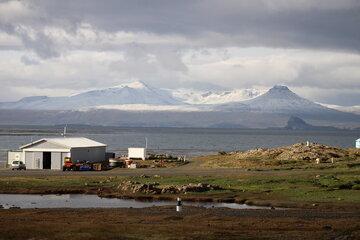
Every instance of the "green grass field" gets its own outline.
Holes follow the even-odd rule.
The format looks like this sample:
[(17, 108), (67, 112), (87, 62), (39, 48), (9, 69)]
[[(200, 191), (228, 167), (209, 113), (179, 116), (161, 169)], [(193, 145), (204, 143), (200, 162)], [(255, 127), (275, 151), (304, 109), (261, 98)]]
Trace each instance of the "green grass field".
[(179, 186), (191, 183), (204, 183), (221, 186), (225, 190), (220, 190), (197, 193), (188, 193), (182, 197), (189, 198), (204, 198), (213, 199), (214, 201), (232, 198), (238, 201), (265, 202), (278, 203), (282, 202), (298, 204), (326, 203), (333, 204), (356, 204), (360, 206), (360, 169), (326, 169), (318, 171), (296, 170), (287, 170), (263, 172), (254, 171), (246, 172), (237, 176), (224, 176), (220, 177), (210, 176), (201, 176), (197, 177), (185, 176), (149, 176), (145, 178), (139, 176), (135, 177), (113, 176), (76, 176), (72, 175), (64, 176), (57, 176), (35, 177), (30, 176), (18, 177), (2, 177), (0, 180), (0, 192), (5, 193), (97, 193), (99, 189), (104, 190), (108, 193), (116, 193), (116, 196), (121, 196), (116, 187), (124, 181), (134, 181), (144, 183), (157, 183), (161, 186)]

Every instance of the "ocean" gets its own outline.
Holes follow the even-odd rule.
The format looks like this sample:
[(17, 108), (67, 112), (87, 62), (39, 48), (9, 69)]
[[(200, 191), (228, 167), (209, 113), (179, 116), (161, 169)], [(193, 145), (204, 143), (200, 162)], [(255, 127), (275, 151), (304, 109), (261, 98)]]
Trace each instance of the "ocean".
[[(114, 128), (113, 132), (110, 127), (103, 132), (99, 131), (93, 132), (90, 126), (88, 133), (83, 126), (81, 132), (74, 131), (68, 134), (68, 137), (75, 136), (87, 137), (108, 145), (108, 151), (126, 155), (127, 147), (145, 147), (145, 138), (147, 138), (149, 152), (162, 153), (166, 153), (178, 156), (183, 155), (188, 157), (216, 153), (220, 151), (225, 151), (246, 150), (256, 148), (268, 148), (294, 144), (295, 143), (309, 141), (339, 147), (354, 147), (356, 139), (360, 138), (360, 131), (304, 131), (286, 130), (236, 129), (180, 128)], [(0, 162), (6, 161), (6, 151), (13, 149), (17, 149), (22, 145), (46, 137), (59, 137), (59, 134), (42, 132), (38, 135), (36, 131), (29, 134), (19, 134), (7, 133), (3, 131), (0, 136)]]

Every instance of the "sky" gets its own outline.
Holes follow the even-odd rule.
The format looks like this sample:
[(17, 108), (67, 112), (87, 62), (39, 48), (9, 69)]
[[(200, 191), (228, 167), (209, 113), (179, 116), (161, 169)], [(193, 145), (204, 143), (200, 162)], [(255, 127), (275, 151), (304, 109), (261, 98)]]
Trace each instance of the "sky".
[(26, 96), (40, 95), (55, 96), (69, 95), (90, 89), (108, 87), (139, 80), (156, 87), (171, 88), (191, 88), (205, 90), (215, 90), (241, 88), (267, 89), (277, 84), (285, 85), (302, 96), (318, 102), (341, 105), (360, 105), (360, 0), (247, 0), (184, 0), (180, 1), (162, 0), (103, 0), (42, 0), (8, 1), (0, 0), (0, 101), (14, 101)]

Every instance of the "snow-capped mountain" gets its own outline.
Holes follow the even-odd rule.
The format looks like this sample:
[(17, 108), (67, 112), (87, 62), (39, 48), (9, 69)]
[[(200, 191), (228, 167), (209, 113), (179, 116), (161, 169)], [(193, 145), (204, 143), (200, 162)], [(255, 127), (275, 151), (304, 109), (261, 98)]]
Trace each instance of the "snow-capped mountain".
[(70, 109), (75, 110), (93, 108), (100, 106), (132, 104), (168, 106), (169, 105), (184, 105), (184, 103), (176, 99), (166, 91), (151, 87), (142, 82), (132, 82), (134, 83), (124, 84), (117, 86), (108, 88), (89, 91), (74, 95), (62, 97), (48, 97), (44, 96), (24, 98), (16, 102), (0, 103), (0, 108), (5, 109), (33, 109), (60, 110), (68, 110)]
[(237, 102), (246, 100), (254, 98), (258, 96), (263, 93), (261, 90), (255, 89), (236, 89), (228, 91), (201, 91), (190, 89), (178, 89), (176, 90), (170, 90), (173, 96), (178, 99), (184, 102), (191, 104), (222, 104), (232, 102)]
[(257, 128), (276, 127), (283, 127), (290, 116), (300, 117), (309, 123), (319, 126), (323, 125), (347, 128), (358, 128), (360, 124), (359, 115), (331, 109), (303, 98), (291, 91), (285, 86), (275, 86), (261, 96), (257, 90), (238, 90), (222, 92), (209, 92), (198, 95), (192, 91), (181, 90), (184, 92), (177, 91), (173, 93), (169, 90), (153, 88), (141, 82), (136, 82), (108, 88), (93, 90), (65, 97), (51, 97), (41, 96), (24, 98), (16, 102), (0, 103), (0, 124), (62, 124), (67, 123), (96, 125), (127, 126), (145, 126), (152, 127), (156, 126), (179, 127), (247, 127)]
[(154, 111), (185, 112), (209, 112), (213, 111), (220, 112), (251, 112), (283, 114), (291, 115), (310, 114), (314, 115), (325, 114), (334, 114), (339, 117), (339, 113), (350, 114), (331, 109), (303, 98), (291, 91), (285, 86), (275, 86), (265, 93), (256, 89), (238, 89), (230, 91), (213, 91), (203, 92), (199, 91), (182, 89), (178, 90), (160, 89), (152, 87), (142, 82), (138, 81), (113, 87), (92, 90), (69, 96), (59, 97), (48, 97), (44, 96), (28, 97), (22, 99), (16, 102), (0, 103), (0, 109), (52, 110), (79, 110), (83, 111), (100, 110), (117, 110), (134, 112), (139, 111), (145, 111), (149, 112)]
[(225, 104), (217, 106), (218, 111), (219, 110), (236, 111), (240, 109), (244, 109), (250, 111), (256, 112), (277, 113), (283, 113), (287, 114), (298, 113), (314, 113), (326, 111), (330, 109), (306, 99), (299, 96), (293, 92), (289, 90), (289, 87), (276, 85), (265, 93), (257, 97), (252, 99), (234, 103)]

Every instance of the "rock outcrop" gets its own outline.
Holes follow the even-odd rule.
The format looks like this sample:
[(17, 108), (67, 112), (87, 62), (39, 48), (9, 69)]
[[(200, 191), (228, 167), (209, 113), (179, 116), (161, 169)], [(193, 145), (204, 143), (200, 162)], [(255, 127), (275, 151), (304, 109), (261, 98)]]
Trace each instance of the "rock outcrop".
[(131, 181), (125, 181), (117, 186), (118, 191), (131, 193), (136, 194), (136, 193), (151, 194), (179, 194), (191, 192), (204, 192), (214, 190), (223, 190), (223, 188), (219, 186), (210, 184), (200, 183), (196, 184), (190, 183), (186, 185), (176, 186), (166, 186), (162, 187), (158, 185), (160, 184), (155, 182), (153, 183), (143, 183)]
[(243, 152), (234, 152), (229, 154), (235, 155), (239, 159), (244, 159), (259, 158), (263, 159), (286, 160), (308, 160), (310, 161), (318, 159), (322, 160), (326, 160), (343, 158), (347, 157), (356, 158), (360, 157), (360, 151), (355, 149), (345, 149), (333, 147), (315, 143), (309, 143), (309, 146), (305, 143), (300, 143), (289, 146), (269, 149), (263, 148), (259, 148), (250, 150)]

